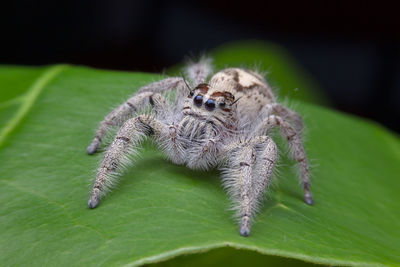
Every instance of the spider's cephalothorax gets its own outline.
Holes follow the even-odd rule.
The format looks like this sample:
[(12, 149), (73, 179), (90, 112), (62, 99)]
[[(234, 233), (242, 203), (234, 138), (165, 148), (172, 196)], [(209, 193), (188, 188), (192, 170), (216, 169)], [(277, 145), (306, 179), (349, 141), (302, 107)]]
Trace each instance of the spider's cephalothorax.
[[(301, 117), (293, 111), (277, 103), (270, 87), (264, 78), (258, 73), (244, 69), (234, 68), (225, 69), (217, 73), (207, 82), (207, 78), (211, 72), (210, 60), (204, 59), (199, 62), (188, 66), (185, 71), (190, 83), (179, 77), (169, 78), (144, 86), (133, 96), (109, 114), (100, 125), (94, 139), (86, 151), (90, 154), (95, 153), (110, 126), (121, 126), (114, 140), (107, 150), (98, 171), (88, 203), (90, 208), (95, 208), (106, 191), (111, 187), (123, 165), (129, 163), (128, 156), (136, 152), (141, 140), (150, 135), (171, 160), (177, 164), (183, 164), (192, 169), (208, 169), (216, 167), (221, 170), (223, 181), (234, 203), (239, 223), (239, 231), (242, 236), (249, 236), (252, 219), (266, 189), (270, 183), (274, 165), (277, 159), (277, 151), (275, 143), (267, 134), (273, 127), (279, 127), (281, 133), (286, 139), (289, 145), (291, 156), (300, 164), (301, 180), (304, 191), (304, 199), (307, 204), (313, 203), (310, 187), (308, 164), (301, 140), (302, 122)], [(171, 102), (164, 97), (164, 92), (176, 90), (175, 99)], [(143, 112), (147, 106), (152, 106), (151, 114)]]

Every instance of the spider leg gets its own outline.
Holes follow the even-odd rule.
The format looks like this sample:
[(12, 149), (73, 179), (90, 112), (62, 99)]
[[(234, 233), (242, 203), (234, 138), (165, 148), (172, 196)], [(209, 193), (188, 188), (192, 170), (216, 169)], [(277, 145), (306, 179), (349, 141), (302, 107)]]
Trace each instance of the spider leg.
[(186, 163), (189, 168), (196, 169), (200, 169), (207, 170), (217, 165), (218, 161), (217, 159), (218, 141), (220, 137), (215, 136), (217, 135), (211, 124), (204, 122), (198, 126), (199, 130), (194, 132), (198, 134), (194, 139), (201, 140), (197, 145), (193, 145), (186, 151), (187, 159)]
[(116, 176), (119, 172), (121, 168), (129, 162), (128, 156), (134, 154), (137, 150), (137, 148), (141, 141), (147, 136), (153, 134), (157, 136), (162, 132), (166, 125), (162, 123), (150, 116), (146, 115), (140, 115), (140, 116), (127, 120), (117, 133), (116, 137), (106, 152), (103, 160), (98, 170), (88, 203), (89, 208), (95, 208), (99, 203), (101, 198), (109, 188), (110, 189), (116, 178)]
[(310, 185), (309, 170), (308, 161), (303, 147), (301, 138), (301, 134), (294, 129), (288, 122), (279, 116), (274, 115), (270, 115), (263, 121), (259, 124), (255, 131), (255, 134), (262, 134), (274, 127), (279, 127), (281, 133), (286, 139), (289, 145), (290, 154), (298, 163), (300, 167), (301, 177), (301, 181), (304, 192), (304, 200), (307, 204), (312, 205), (314, 201), (310, 189)]
[(234, 147), (227, 153), (228, 165), (223, 170), (223, 175), (224, 185), (228, 188), (228, 192), (237, 204), (237, 215), (240, 221), (239, 231), (242, 236), (248, 236), (250, 233), (251, 223), (255, 213), (262, 199), (263, 194), (270, 182), (273, 168), (277, 157), (276, 146), (274, 142), (267, 136), (260, 136), (245, 144), (239, 143), (230, 147)]
[(91, 143), (87, 148), (87, 154), (94, 154), (97, 150), (108, 129), (112, 126), (121, 126), (126, 120), (134, 115), (138, 111), (150, 103), (151, 97), (154, 93), (158, 93), (174, 89), (178, 86), (183, 83), (183, 79), (178, 77), (173, 78), (169, 78), (156, 82), (150, 84), (142, 87), (135, 95), (130, 98), (124, 103), (109, 113), (101, 123), (96, 133), (94, 138)]
[(261, 199), (266, 189), (270, 184), (274, 166), (277, 159), (277, 150), (275, 142), (271, 138), (267, 136), (259, 136), (255, 138), (254, 147), (257, 153), (257, 159), (255, 168), (254, 185), (254, 189), (255, 193), (254, 194), (257, 199)]
[(189, 80), (193, 81), (194, 85), (197, 85), (201, 83), (205, 83), (206, 79), (211, 74), (213, 70), (211, 64), (212, 60), (210, 58), (202, 57), (199, 62), (190, 64), (186, 69), (185, 72)]
[(205, 140), (201, 148), (200, 157), (201, 158), (205, 156), (207, 154), (211, 152), (212, 152), (213, 155), (217, 153), (215, 153), (217, 139), (215, 137), (215, 132), (214, 132), (212, 127), (210, 124), (206, 124), (205, 131)]
[(174, 124), (170, 124), (165, 126), (159, 134), (155, 136), (156, 142), (161, 149), (163, 150), (170, 160), (176, 164), (183, 164), (186, 160), (185, 156), (184, 145), (179, 135), (179, 125)]
[(269, 115), (273, 114), (278, 116), (285, 120), (289, 121), (294, 126), (295, 130), (299, 133), (301, 133), (303, 129), (303, 124), (301, 116), (292, 110), (278, 103), (273, 103), (265, 106), (264, 112)]

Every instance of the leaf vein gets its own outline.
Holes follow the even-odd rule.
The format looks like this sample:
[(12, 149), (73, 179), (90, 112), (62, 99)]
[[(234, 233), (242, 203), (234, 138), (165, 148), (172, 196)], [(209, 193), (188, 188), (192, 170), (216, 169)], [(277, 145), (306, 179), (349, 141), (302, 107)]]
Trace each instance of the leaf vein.
[(5, 127), (1, 130), (0, 135), (0, 147), (4, 143), (7, 137), (19, 124), (28, 113), (31, 108), (39, 95), (43, 90), (48, 83), (52, 80), (62, 71), (68, 66), (66, 65), (57, 65), (50, 68), (41, 75), (35, 81), (28, 90), (21, 106), (16, 113), (7, 123)]

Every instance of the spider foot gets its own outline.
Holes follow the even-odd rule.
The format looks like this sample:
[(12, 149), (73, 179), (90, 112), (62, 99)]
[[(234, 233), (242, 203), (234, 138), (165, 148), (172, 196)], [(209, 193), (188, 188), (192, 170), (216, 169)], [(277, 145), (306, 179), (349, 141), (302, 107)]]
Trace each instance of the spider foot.
[(87, 152), (89, 155), (94, 154), (97, 150), (100, 143), (96, 138), (87, 148)]
[(250, 232), (250, 218), (247, 216), (243, 216), (241, 220), (240, 228), (239, 231), (241, 236), (245, 237), (249, 236)]
[(312, 198), (311, 192), (307, 191), (306, 193), (305, 191), (304, 198), (305, 203), (307, 203), (309, 205), (313, 205), (314, 203), (313, 196)]
[(88, 207), (92, 209), (97, 207), (100, 201), (100, 196), (99, 192), (93, 192), (90, 197), (88, 201)]

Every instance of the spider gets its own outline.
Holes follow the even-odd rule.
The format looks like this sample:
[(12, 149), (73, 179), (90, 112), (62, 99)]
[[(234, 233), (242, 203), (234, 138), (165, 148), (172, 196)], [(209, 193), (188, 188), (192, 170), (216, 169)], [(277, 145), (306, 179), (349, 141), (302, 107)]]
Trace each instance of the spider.
[[(304, 192), (304, 201), (311, 206), (313, 202), (310, 185), (308, 162), (301, 140), (302, 120), (298, 114), (278, 103), (269, 85), (263, 76), (254, 71), (238, 68), (229, 68), (216, 72), (207, 83), (207, 78), (212, 73), (211, 60), (204, 58), (197, 62), (189, 64), (184, 70), (189, 82), (182, 77), (171, 77), (146, 85), (124, 103), (109, 113), (101, 123), (92, 142), (87, 149), (87, 154), (94, 154), (111, 126), (120, 127), (116, 137), (106, 151), (97, 173), (88, 203), (89, 208), (97, 207), (101, 199), (118, 178), (122, 166), (129, 164), (129, 155), (135, 154), (141, 142), (147, 137), (152, 137), (155, 142), (173, 163), (185, 165), (189, 168), (207, 170), (215, 167), (221, 171), (223, 184), (232, 199), (239, 225), (239, 233), (243, 236), (249, 236), (252, 221), (271, 179), (274, 166), (277, 160), (277, 146), (268, 134), (272, 128), (279, 127), (281, 133), (287, 140), (291, 156), (298, 162), (301, 174), (301, 181)], [(175, 90), (175, 96), (169, 100), (164, 93)], [(152, 107), (150, 112), (144, 112), (145, 107)]]

